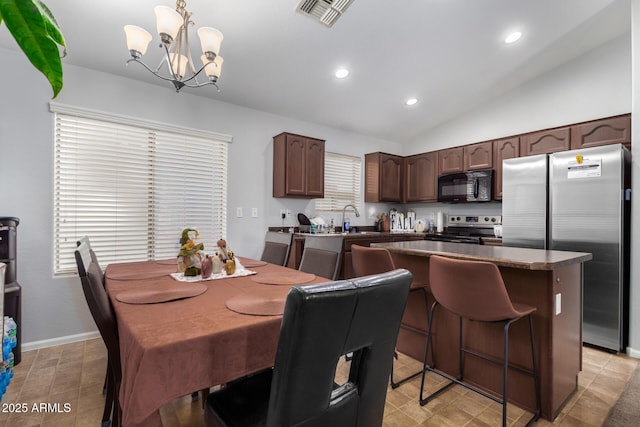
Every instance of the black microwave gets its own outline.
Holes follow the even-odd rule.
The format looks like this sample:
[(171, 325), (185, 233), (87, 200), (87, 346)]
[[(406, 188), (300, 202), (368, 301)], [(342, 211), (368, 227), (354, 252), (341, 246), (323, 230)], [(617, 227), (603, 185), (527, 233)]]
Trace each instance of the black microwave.
[(438, 201), (450, 203), (465, 202), (488, 202), (492, 200), (493, 194), (493, 170), (480, 170), (461, 173), (454, 173), (440, 176), (438, 179)]

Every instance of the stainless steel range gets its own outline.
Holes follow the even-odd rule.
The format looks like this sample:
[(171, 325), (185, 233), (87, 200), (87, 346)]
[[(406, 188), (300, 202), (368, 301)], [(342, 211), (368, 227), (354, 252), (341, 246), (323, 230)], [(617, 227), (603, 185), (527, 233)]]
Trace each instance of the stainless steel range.
[(427, 233), (424, 240), (464, 243), (481, 244), (481, 237), (494, 237), (494, 226), (503, 224), (501, 216), (468, 214), (470, 215), (447, 215), (447, 228), (445, 232), (439, 233)]

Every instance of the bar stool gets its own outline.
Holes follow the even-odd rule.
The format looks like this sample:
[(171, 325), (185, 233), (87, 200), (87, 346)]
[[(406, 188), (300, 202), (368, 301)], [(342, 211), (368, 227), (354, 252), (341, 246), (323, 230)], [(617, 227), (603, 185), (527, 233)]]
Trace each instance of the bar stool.
[[(351, 245), (352, 263), (353, 272), (356, 277), (366, 276), (391, 271), (397, 269), (390, 253), (386, 248), (375, 248), (358, 245)], [(390, 384), (393, 389), (397, 388), (402, 384), (420, 375), (422, 371), (417, 372), (397, 381), (394, 378), (394, 364), (392, 364), (390, 376)], [(426, 289), (424, 284), (419, 284), (412, 282), (410, 292), (420, 292), (423, 294), (427, 318), (429, 315), (429, 308)], [(394, 351), (394, 358), (398, 360), (398, 354)]]
[[(420, 404), (424, 405), (454, 384), (458, 384), (502, 404), (502, 425), (506, 427), (508, 370), (511, 368), (533, 377), (536, 405), (535, 413), (526, 425), (529, 425), (538, 420), (540, 413), (540, 391), (535, 352), (532, 314), (536, 311), (535, 307), (511, 302), (501, 274), (497, 265), (487, 262), (460, 260), (431, 255), (429, 263), (429, 276), (431, 290), (435, 300), (430, 313), (428, 334), (420, 392)], [(428, 365), (427, 356), (432, 338), (433, 315), (439, 304), (459, 317), (459, 347), (458, 358), (459, 370), (456, 378)], [(462, 332), (463, 318), (475, 322), (504, 323), (503, 340), (503, 359), (499, 360), (463, 347)], [(463, 382), (463, 354), (468, 354), (503, 366), (503, 381), (502, 398), (497, 397), (469, 384)], [(532, 363), (532, 370), (517, 367), (509, 364), (508, 351), (509, 328), (512, 323), (528, 316)], [(425, 398), (423, 396), (426, 372), (433, 372), (451, 381)], [(435, 358), (438, 354), (433, 354), (435, 367)]]

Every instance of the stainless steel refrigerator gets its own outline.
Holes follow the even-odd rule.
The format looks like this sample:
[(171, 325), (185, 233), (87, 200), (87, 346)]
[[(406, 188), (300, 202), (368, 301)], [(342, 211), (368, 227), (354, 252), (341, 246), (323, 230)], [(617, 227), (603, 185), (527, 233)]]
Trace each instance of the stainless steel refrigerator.
[(503, 246), (509, 246), (585, 252), (591, 252), (594, 258), (583, 265), (583, 342), (614, 351), (625, 351), (628, 341), (629, 254), (630, 232), (630, 152), (620, 144), (503, 160), (503, 191), (502, 212)]

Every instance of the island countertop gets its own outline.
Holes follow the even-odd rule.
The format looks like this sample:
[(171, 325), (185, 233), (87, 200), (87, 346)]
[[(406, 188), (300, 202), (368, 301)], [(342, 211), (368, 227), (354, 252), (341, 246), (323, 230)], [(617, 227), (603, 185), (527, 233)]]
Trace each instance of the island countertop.
[(560, 267), (592, 260), (592, 254), (588, 253), (511, 247), (478, 245), (470, 244), (418, 240), (414, 241), (406, 241), (383, 243), (372, 243), (371, 247), (380, 247), (388, 249), (392, 253), (427, 257), (433, 255), (440, 255), (452, 258), (490, 262), (499, 266), (531, 270), (553, 270)]

